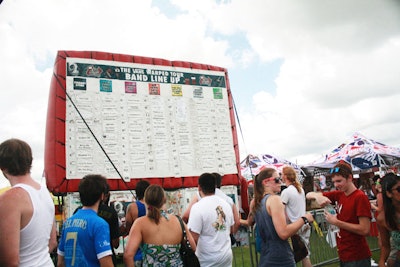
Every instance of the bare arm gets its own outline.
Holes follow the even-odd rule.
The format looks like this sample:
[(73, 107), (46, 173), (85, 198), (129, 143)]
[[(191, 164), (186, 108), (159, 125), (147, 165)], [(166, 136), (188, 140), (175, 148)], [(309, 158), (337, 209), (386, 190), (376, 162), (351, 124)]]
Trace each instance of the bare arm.
[(186, 223), (185, 225), (186, 232), (187, 236), (187, 240), (188, 239), (191, 246), (194, 252), (195, 250), (196, 252), (197, 244), (197, 240), (196, 242), (193, 236), (191, 231), (189, 231), (189, 228), (188, 230)]
[(379, 211), (378, 208), (377, 204), (376, 206), (373, 202), (369, 203), (371, 204), (371, 208), (375, 211)]
[(306, 195), (306, 199), (310, 199), (309, 200), (315, 199), (318, 205), (320, 205), (322, 207), (326, 206), (326, 205), (331, 203), (331, 201), (320, 192), (308, 192)]
[(240, 224), (246, 226), (253, 226), (255, 222), (254, 219), (253, 211), (254, 203), (254, 199), (252, 199), (250, 203), (250, 211), (246, 220), (242, 219), (240, 219)]
[(231, 233), (233, 233), (233, 234), (237, 232), (240, 226), (240, 219), (238, 210), (235, 204), (232, 205), (232, 209), (234, 220), (234, 224), (231, 228)]
[(134, 256), (136, 253), (142, 241), (142, 233), (141, 228), (140, 219), (139, 219), (134, 222), (130, 231), (128, 241), (126, 246), (125, 249), (123, 257), (124, 261), (126, 267), (134, 267)]
[[(273, 224), (276, 231), (279, 237), (283, 240), (285, 240), (296, 233), (304, 224), (304, 220), (301, 218), (296, 221), (289, 224), (286, 223), (285, 207), (281, 200), (279, 196), (274, 195), (269, 197), (266, 203), (267, 212), (271, 215)], [(305, 216), (309, 222), (313, 222), (313, 217), (310, 213), (306, 213)]]
[(240, 225), (241, 225), (245, 226), (250, 227), (254, 225), (254, 220), (251, 212), (250, 212), (247, 218), (248, 219), (240, 219)]
[(103, 257), (99, 259), (100, 265), (102, 267), (114, 267), (113, 261), (112, 260), (112, 256), (110, 255)]
[[(125, 229), (128, 234), (132, 226), (134, 221), (138, 218), (138, 211), (137, 204), (135, 203), (131, 203), (130, 205), (129, 203), (127, 210), (125, 218), (126, 225), (126, 229)], [(139, 201), (138, 199), (137, 201)]]
[(198, 201), (198, 199), (197, 194), (195, 194), (192, 198), (192, 199), (187, 208), (183, 214), (182, 216), (182, 220), (186, 223), (187, 223), (189, 218), (191, 207), (194, 206), (192, 205)]
[(380, 256), (378, 264), (379, 264), (379, 267), (386, 267), (385, 263), (387, 260), (389, 256), (391, 250), (390, 239), (390, 233), (386, 226), (384, 215), (384, 213), (380, 213), (377, 218), (377, 222), (379, 226), (378, 228), (379, 232), (379, 236), (381, 244), (380, 248), (381, 250)]
[(194, 232), (190, 230), (190, 232), (196, 244), (198, 243), (199, 235), (199, 234)]
[(0, 213), (2, 216), (0, 220), (0, 240), (1, 238), (0, 247), (0, 266), (19, 266), (19, 256), (20, 236), (21, 222), (22, 212), (21, 214), (22, 206), (21, 199), (25, 198), (22, 191), (17, 189), (11, 189), (3, 193), (0, 197)]
[(58, 255), (57, 263), (57, 267), (65, 267), (65, 265), (64, 256)]
[(57, 247), (57, 236), (56, 227), (56, 223), (54, 220), (50, 236), (49, 243), (48, 248), (49, 246), (49, 253), (53, 252)]

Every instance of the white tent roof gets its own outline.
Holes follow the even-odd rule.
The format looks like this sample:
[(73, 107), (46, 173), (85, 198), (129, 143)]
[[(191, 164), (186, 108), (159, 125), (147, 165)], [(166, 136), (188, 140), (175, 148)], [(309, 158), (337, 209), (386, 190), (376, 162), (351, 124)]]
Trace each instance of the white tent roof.
[(355, 133), (351, 141), (340, 145), (329, 153), (314, 161), (303, 166), (306, 168), (332, 168), (339, 160), (344, 160), (352, 164), (353, 168), (356, 170), (362, 170), (374, 167), (392, 167), (400, 164), (400, 148), (389, 146), (368, 138), (359, 133)]

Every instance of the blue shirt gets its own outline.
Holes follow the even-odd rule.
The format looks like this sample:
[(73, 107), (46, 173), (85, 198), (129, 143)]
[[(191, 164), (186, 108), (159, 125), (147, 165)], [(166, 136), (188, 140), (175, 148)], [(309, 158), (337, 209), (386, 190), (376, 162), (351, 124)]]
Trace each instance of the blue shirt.
[[(134, 202), (136, 203), (138, 210), (138, 218), (146, 215), (146, 208), (144, 204), (139, 201)], [(141, 248), (138, 248), (138, 249), (134, 257), (134, 261), (141, 261), (143, 260), (143, 256)]]
[(58, 252), (59, 255), (64, 256), (65, 264), (67, 266), (91, 267), (100, 266), (99, 259), (112, 254), (110, 239), (109, 227), (106, 221), (97, 215), (95, 211), (91, 209), (81, 209), (64, 222), (62, 232), (59, 243)]

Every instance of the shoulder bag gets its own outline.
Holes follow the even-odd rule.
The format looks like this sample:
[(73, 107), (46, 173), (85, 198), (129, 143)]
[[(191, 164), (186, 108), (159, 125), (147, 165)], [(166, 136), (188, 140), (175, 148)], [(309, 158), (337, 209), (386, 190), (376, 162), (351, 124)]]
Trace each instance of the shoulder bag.
[(184, 267), (200, 267), (200, 264), (198, 259), (190, 244), (189, 240), (187, 238), (185, 227), (180, 217), (176, 215), (180, 223), (182, 230), (183, 235), (181, 243), (180, 254), (183, 264)]

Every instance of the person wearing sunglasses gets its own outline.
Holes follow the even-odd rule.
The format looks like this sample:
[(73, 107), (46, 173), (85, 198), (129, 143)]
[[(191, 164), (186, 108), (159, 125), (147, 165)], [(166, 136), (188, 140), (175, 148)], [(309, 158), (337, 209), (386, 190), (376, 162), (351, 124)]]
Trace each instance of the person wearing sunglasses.
[(339, 259), (341, 267), (366, 267), (371, 266), (371, 253), (365, 236), (367, 236), (370, 232), (371, 210), (371, 206), (367, 196), (353, 184), (353, 180), (352, 169), (350, 165), (343, 161), (341, 161), (330, 170), (331, 178), (336, 190), (328, 192), (309, 192), (306, 196), (307, 199), (315, 199), (319, 205), (323, 207), (331, 203), (336, 206), (336, 214), (325, 212), (326, 221), (330, 224), (338, 227), (339, 231), (336, 235)]
[[(289, 223), (297, 221), (300, 218), (306, 213), (306, 207), (305, 194), (301, 184), (297, 178), (297, 174), (294, 168), (290, 166), (284, 166), (282, 169), (282, 174), (283, 182), (286, 184), (287, 188), (282, 191), (281, 196), (282, 201), (285, 206), (286, 216), (287, 214), (287, 220)], [(308, 224), (304, 224), (297, 233), (301, 237), (307, 248), (308, 254), (305, 258), (301, 260), (303, 267), (312, 267), (310, 259), (310, 253), (309, 242), (311, 231), (311, 226)]]
[(289, 243), (288, 238), (294, 235), (304, 225), (314, 221), (313, 216), (309, 213), (303, 214), (305, 215), (289, 224), (286, 223), (285, 207), (280, 197), (277, 193), (281, 192), (281, 179), (277, 171), (272, 168), (264, 168), (256, 177), (254, 183), (254, 201), (251, 210), (258, 228), (262, 240), (260, 256), (259, 267), (272, 267), (276, 266), (283, 267), (295, 267), (296, 265), (293, 252)]
[(400, 267), (400, 177), (392, 173), (388, 173), (383, 177), (381, 182), (382, 188), (383, 210), (378, 215), (377, 222), (379, 226), (379, 234), (381, 241), (381, 250), (379, 262), (380, 267), (388, 266), (389, 267)]

